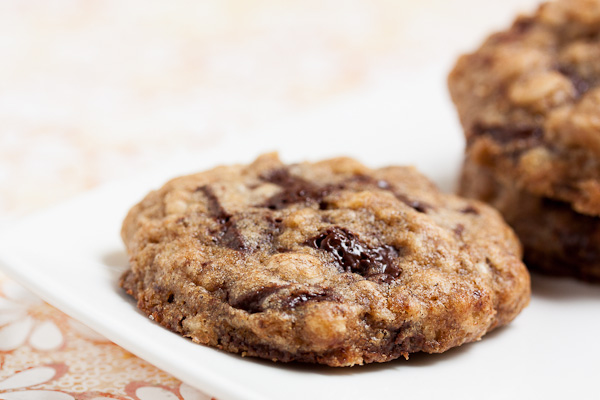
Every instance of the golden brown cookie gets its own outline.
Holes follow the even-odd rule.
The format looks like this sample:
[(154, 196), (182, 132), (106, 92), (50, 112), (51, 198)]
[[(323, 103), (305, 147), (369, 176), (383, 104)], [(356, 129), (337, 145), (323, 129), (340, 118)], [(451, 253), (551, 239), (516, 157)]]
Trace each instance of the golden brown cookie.
[(511, 321), (528, 303), (530, 291), (529, 275), (520, 260), (521, 250), (516, 237), (495, 210), (479, 202), (440, 192), (412, 167), (370, 169), (351, 159), (341, 158), (314, 163), (283, 165), (275, 155), (268, 153), (249, 165), (222, 166), (205, 172), (174, 179), (145, 198), (129, 212), (121, 232), (130, 257), (130, 268), (122, 277), (121, 286), (138, 301), (139, 308), (162, 325), (199, 343), (237, 353), (279, 361), (299, 361), (341, 366), (387, 361), (419, 351), (434, 353), (477, 340), (488, 331)]
[(491, 35), (478, 50), (459, 59), (449, 77), (449, 87), (467, 137), (468, 156), (473, 162), (492, 169), (494, 174), (513, 181), (519, 187), (535, 195), (569, 203), (579, 213), (596, 216), (600, 214), (600, 0), (560, 0), (542, 4), (535, 14), (518, 18), (508, 30)]

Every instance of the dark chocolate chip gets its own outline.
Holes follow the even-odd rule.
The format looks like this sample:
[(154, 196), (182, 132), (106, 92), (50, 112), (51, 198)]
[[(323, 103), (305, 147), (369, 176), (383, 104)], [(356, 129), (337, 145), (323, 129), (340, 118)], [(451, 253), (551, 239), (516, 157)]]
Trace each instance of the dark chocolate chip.
[(467, 206), (461, 210), (460, 211), (461, 213), (466, 214), (470, 214), (479, 215), (479, 210), (473, 206), (471, 205), (469, 205)]
[[(266, 174), (260, 178), (267, 182), (273, 183), (281, 187), (281, 191), (268, 199), (260, 206), (268, 208), (272, 210), (278, 210), (286, 208), (293, 204), (302, 203), (307, 205), (316, 204), (320, 210), (325, 210), (329, 209), (329, 203), (324, 199), (329, 195), (334, 192), (341, 190), (363, 190), (365, 186), (386, 190), (392, 190), (391, 185), (384, 180), (378, 180), (368, 175), (356, 174), (339, 183), (331, 185), (319, 186), (293, 175), (286, 169), (279, 169)], [(427, 207), (419, 205), (416, 202), (412, 202), (414, 207), (423, 210)]]
[(495, 141), (501, 144), (506, 144), (510, 142), (519, 140), (538, 141), (543, 137), (543, 131), (541, 127), (537, 126), (487, 126), (480, 124), (475, 124), (472, 129), (473, 138), (486, 135)]
[(247, 250), (247, 247), (245, 243), (244, 238), (239, 231), (231, 219), (224, 224), (224, 228), (221, 237), (220, 244), (225, 246), (231, 249), (239, 251)]
[(197, 192), (202, 192), (207, 199), (208, 209), (209, 214), (213, 217), (217, 219), (220, 223), (224, 223), (228, 221), (231, 216), (227, 213), (220, 203), (218, 198), (211, 187), (207, 185), (205, 185), (196, 189)]
[(409, 322), (404, 322), (401, 326), (395, 329), (390, 329), (382, 330), (384, 337), (382, 341), (377, 345), (373, 345), (373, 351), (380, 353), (389, 354), (395, 357), (402, 356), (406, 356), (406, 354), (422, 350), (426, 342), (425, 336), (417, 330), (413, 329), (413, 324)]
[(340, 272), (352, 272), (357, 273), (368, 278), (383, 274), (393, 278), (399, 277), (401, 271), (392, 259), (398, 256), (398, 252), (394, 247), (386, 245), (374, 248), (369, 247), (360, 240), (357, 235), (344, 228), (338, 227), (332, 227), (306, 242), (306, 245), (327, 252), (332, 256), (337, 267)]
[(225, 211), (216, 195), (211, 187), (207, 185), (195, 189), (204, 194), (207, 199), (209, 215), (217, 220), (221, 227), (219, 231), (213, 233), (213, 241), (218, 244), (238, 251), (246, 250), (246, 246), (243, 237), (237, 229), (231, 215)]
[(329, 188), (321, 188), (299, 177), (291, 175), (287, 169), (278, 169), (262, 177), (263, 180), (280, 186), (282, 190), (265, 201), (261, 206), (274, 210), (278, 210), (286, 208), (293, 204), (302, 203), (308, 204), (313, 203), (321, 204), (322, 200), (329, 192)]
[(301, 292), (295, 293), (290, 296), (282, 301), (282, 306), (285, 308), (290, 308), (292, 309), (308, 302), (313, 302), (332, 301), (337, 302), (341, 301), (341, 297), (328, 289), (323, 290), (318, 292)]
[(432, 208), (432, 206), (424, 202), (412, 199), (409, 198), (409, 197), (402, 193), (394, 193), (394, 194), (396, 198), (410, 207), (421, 213), (427, 213), (428, 210)]
[(260, 288), (247, 293), (238, 297), (233, 301), (230, 300), (230, 305), (235, 308), (244, 310), (250, 313), (255, 313), (259, 312), (264, 311), (263, 304), (264, 300), (271, 295), (285, 287), (286, 286), (274, 285)]

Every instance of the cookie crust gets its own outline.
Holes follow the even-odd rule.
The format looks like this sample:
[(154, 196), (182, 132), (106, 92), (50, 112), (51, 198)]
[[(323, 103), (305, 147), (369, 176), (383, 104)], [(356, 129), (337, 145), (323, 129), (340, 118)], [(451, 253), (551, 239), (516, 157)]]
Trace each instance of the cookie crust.
[(577, 212), (594, 216), (600, 215), (600, 123), (598, 119), (600, 100), (600, 0), (559, 0), (543, 4), (533, 15), (519, 17), (508, 30), (491, 35), (478, 50), (459, 59), (448, 79), (450, 92), (466, 134), (469, 158), (504, 178), (513, 181), (521, 188), (535, 195), (569, 203)]
[(443, 193), (411, 167), (391, 167), (372, 170), (346, 157), (314, 163), (283, 165), (276, 156), (268, 153), (249, 165), (225, 166), (170, 181), (131, 209), (123, 224), (122, 234), (130, 259), (130, 268), (122, 277), (121, 286), (137, 300), (138, 307), (158, 323), (196, 342), (232, 352), (279, 361), (299, 361), (341, 366), (387, 361), (419, 351), (434, 353), (477, 340), (487, 332), (510, 321), (528, 304), (530, 291), (529, 274), (520, 260), (521, 248), (513, 232), (494, 210), (482, 203)]
[(497, 178), (490, 169), (482, 167), (467, 159), (464, 164), (460, 183), (459, 193), (464, 196), (485, 201), (499, 210), (521, 239), (524, 249), (524, 261), (529, 268), (546, 274), (575, 277), (585, 281), (600, 282), (600, 218), (577, 213), (566, 203), (533, 195), (519, 188), (514, 184)]

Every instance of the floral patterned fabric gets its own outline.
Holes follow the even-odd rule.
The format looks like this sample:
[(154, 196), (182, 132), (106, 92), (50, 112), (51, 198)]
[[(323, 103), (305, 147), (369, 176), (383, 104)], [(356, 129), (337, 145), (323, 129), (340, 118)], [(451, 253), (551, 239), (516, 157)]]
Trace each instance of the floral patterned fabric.
[(0, 275), (0, 400), (98, 400), (102, 399), (141, 400), (207, 400), (211, 398), (140, 359), (44, 302), (16, 283)]

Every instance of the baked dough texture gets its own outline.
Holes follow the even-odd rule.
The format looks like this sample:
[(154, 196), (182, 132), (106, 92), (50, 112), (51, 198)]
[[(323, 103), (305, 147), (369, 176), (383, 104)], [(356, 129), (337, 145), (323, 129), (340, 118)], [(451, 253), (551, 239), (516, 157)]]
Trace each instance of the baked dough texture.
[(459, 194), (489, 202), (498, 208), (517, 233), (524, 245), (526, 263), (530, 268), (550, 274), (569, 275), (588, 281), (600, 281), (600, 254), (598, 250), (600, 226), (600, 0), (559, 0), (542, 4), (534, 14), (517, 18), (509, 29), (492, 35), (474, 52), (461, 57), (448, 77), (449, 89), (464, 129), (467, 142), (466, 159)]
[(530, 292), (529, 274), (520, 260), (521, 248), (516, 236), (494, 209), (480, 202), (442, 193), (412, 167), (369, 168), (349, 158), (338, 158), (315, 163), (283, 164), (275, 154), (265, 154), (249, 165), (222, 166), (208, 171), (173, 179), (132, 208), (123, 223), (122, 234), (130, 259), (130, 267), (121, 278), (121, 286), (137, 300), (138, 307), (158, 323), (198, 343), (237, 353), (285, 362), (296, 361), (344, 366), (387, 361), (416, 352), (438, 353), (481, 338), (486, 332), (510, 322), (528, 303)]
[(449, 89), (458, 111), (467, 139), (469, 157), (479, 164), (492, 169), (496, 175), (509, 180), (519, 187), (535, 195), (568, 203), (576, 212), (593, 216), (600, 216), (600, 0), (559, 0), (542, 4), (534, 15), (518, 17), (508, 30), (492, 34), (476, 52), (461, 56), (449, 77)]
[(465, 196), (484, 200), (498, 209), (520, 238), (524, 249), (525, 263), (530, 269), (549, 274), (563, 276), (573, 276), (585, 281), (600, 282), (600, 218), (574, 212), (567, 203), (533, 195), (511, 183), (499, 179), (487, 168), (477, 165), (472, 160), (467, 160), (463, 169), (459, 192)]

